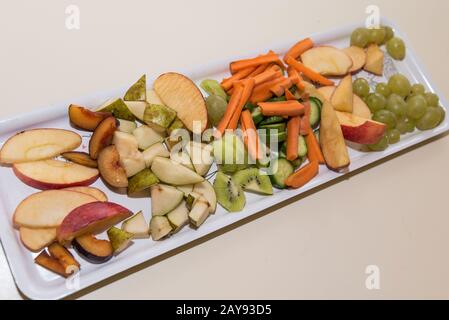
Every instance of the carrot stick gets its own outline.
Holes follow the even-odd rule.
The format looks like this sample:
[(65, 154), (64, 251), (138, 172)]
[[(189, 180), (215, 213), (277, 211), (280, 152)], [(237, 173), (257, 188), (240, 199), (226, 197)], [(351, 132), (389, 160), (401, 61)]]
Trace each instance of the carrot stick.
[(311, 132), (310, 121), (310, 105), (309, 101), (305, 101), (303, 104), (305, 109), (304, 115), (301, 119), (300, 132), (300, 134), (304, 136), (309, 134)]
[(290, 118), (287, 124), (287, 160), (292, 161), (296, 160), (298, 157), (298, 141), (299, 133), (300, 121), (301, 117), (297, 116), (295, 117)]
[(305, 66), (301, 63), (290, 56), (289, 56), (285, 59), (287, 59), (287, 64), (295, 69), (299, 72), (302, 73), (312, 81), (313, 81), (325, 86), (330, 86), (334, 85), (334, 82), (324, 77), (318, 73)]
[(293, 95), (289, 89), (286, 89), (285, 92), (285, 96), (287, 100), (297, 100), (295, 96)]
[(243, 91), (243, 87), (241, 85), (237, 85), (231, 97), (225, 112), (220, 122), (217, 127), (216, 137), (217, 135), (219, 136), (223, 135), (235, 111), (238, 107), (242, 96)]
[(255, 84), (256, 86), (260, 84), (279, 77), (282, 76), (282, 72), (274, 70), (275, 69), (269, 69), (258, 75), (253, 77), (255, 81)]
[(292, 85), (293, 84), (291, 79), (289, 78), (284, 78), (284, 80), (269, 89), (278, 97), (282, 96), (284, 94), (285, 90), (286, 89), (290, 88)]
[(261, 159), (260, 149), (259, 144), (259, 139), (256, 128), (250, 113), (248, 109), (242, 112), (240, 120), (244, 133), (244, 141), (247, 147), (248, 151), (252, 158), (256, 160)]
[(254, 77), (264, 72), (269, 68), (271, 64), (269, 63), (265, 63), (267, 64), (262, 64), (257, 67), (253, 72), (248, 75), (248, 77)]
[(299, 74), (297, 70), (290, 66), (289, 66), (287, 70), (288, 74), (289, 77), (292, 78), (293, 83), (297, 86), (298, 89), (303, 90), (305, 89), (305, 86), (304, 86), (302, 77)]
[(257, 67), (262, 64), (270, 63), (279, 61), (278, 55), (273, 52), (269, 52), (268, 54), (262, 55), (254, 58), (235, 61), (230, 63), (230, 68), (231, 74), (234, 74), (239, 71), (250, 67)]
[(242, 111), (245, 105), (248, 101), (252, 93), (254, 86), (255, 82), (253, 78), (248, 79), (242, 80), (243, 91), (239, 101), (238, 106), (234, 112), (228, 124), (227, 129), (235, 130), (237, 127), (240, 117)]
[(296, 116), (300, 116), (304, 114), (304, 106), (297, 101), (292, 100), (288, 101), (276, 102), (261, 102), (257, 104), (261, 109), (263, 116), (289, 116), (293, 117)]
[(254, 91), (250, 99), (250, 102), (254, 104), (258, 104), (257, 103), (266, 101), (271, 98), (272, 98), (273, 94), (269, 89), (261, 91), (255, 92)]
[(325, 164), (325, 160), (323, 155), (319, 144), (315, 136), (316, 135), (311, 132), (305, 137), (308, 151), (308, 158), (310, 162), (316, 162), (320, 164)]
[(230, 78), (224, 79), (223, 80), (221, 83), (222, 88), (226, 91), (230, 90), (235, 82), (245, 78), (253, 72), (253, 71), (257, 69), (255, 67), (251, 67), (249, 68), (243, 69), (231, 76)]
[(290, 48), (284, 56), (284, 60), (286, 63), (289, 56), (295, 59), (299, 58), (301, 54), (310, 49), (314, 46), (312, 39), (308, 38), (305, 39), (298, 42)]
[(285, 184), (288, 186), (296, 189), (301, 187), (308, 183), (310, 181), (317, 175), (319, 171), (319, 167), (318, 162), (314, 161), (313, 161), (308, 164), (294, 173), (286, 179)]

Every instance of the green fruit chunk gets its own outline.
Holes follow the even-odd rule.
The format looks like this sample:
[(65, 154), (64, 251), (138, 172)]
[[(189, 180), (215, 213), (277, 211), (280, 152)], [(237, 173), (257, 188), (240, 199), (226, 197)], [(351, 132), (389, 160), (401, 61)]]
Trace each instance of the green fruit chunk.
[(226, 99), (220, 96), (216, 95), (209, 95), (206, 99), (206, 104), (208, 116), (209, 121), (212, 126), (217, 126), (222, 118), (226, 110), (228, 104)]
[(421, 95), (417, 95), (412, 97), (407, 100), (407, 116), (413, 119), (417, 120), (421, 118), (426, 113), (427, 105), (426, 99), (422, 96)]
[(386, 134), (388, 139), (389, 144), (395, 144), (399, 142), (400, 140), (401, 133), (400, 132), (398, 129), (391, 129), (393, 130), (388, 130)]
[(369, 43), (374, 43), (378, 45), (380, 45), (384, 43), (385, 38), (386, 34), (386, 30), (383, 28), (373, 28), (368, 30), (369, 34), (368, 39), (369, 37)]
[(353, 83), (353, 93), (362, 98), (364, 98), (368, 96), (370, 92), (370, 89), (369, 84), (367, 80), (362, 78), (357, 78)]
[(382, 26), (381, 29), (382, 27), (385, 31), (385, 35), (384, 42), (382, 43), (386, 43), (387, 42), (394, 37), (394, 32), (392, 28), (388, 26)]
[(145, 110), (143, 119), (145, 123), (151, 127), (159, 131), (163, 130), (168, 129), (176, 117), (176, 112), (168, 107), (161, 105), (152, 104), (148, 104)]
[(294, 171), (294, 168), (292, 164), (287, 160), (283, 158), (279, 158), (279, 159), (274, 160), (272, 166), (273, 173), (270, 177), (271, 181), (272, 181), (274, 186), (280, 189), (282, 189), (286, 188), (285, 181)]
[(245, 196), (243, 191), (240, 186), (235, 183), (232, 178), (228, 176), (222, 172), (218, 172), (213, 185), (217, 198), (218, 203), (224, 208), (230, 212), (237, 212), (243, 210), (246, 202)]
[(369, 42), (369, 33), (368, 29), (364, 28), (357, 28), (352, 32), (351, 37), (351, 41), (350, 39), (351, 46), (356, 46), (361, 48), (365, 48)]
[(124, 100), (127, 101), (146, 101), (146, 75), (143, 75), (141, 78), (128, 89), (124, 96)]
[(441, 115), (440, 111), (437, 110), (437, 108), (429, 107), (426, 111), (424, 115), (416, 122), (416, 127), (420, 130), (424, 131), (425, 130), (429, 130), (433, 129), (439, 125), (441, 121)]
[(402, 60), (405, 58), (406, 54), (406, 49), (405, 44), (403, 40), (397, 37), (395, 37), (391, 39), (386, 43), (387, 52), (393, 59), (398, 60)]
[(230, 133), (225, 133), (222, 138), (213, 142), (213, 153), (216, 163), (218, 164), (221, 171), (229, 173), (233, 173), (239, 170), (249, 167), (248, 160), (248, 155), (245, 147), (241, 139), (237, 135)]
[(434, 107), (438, 106), (439, 102), (439, 96), (433, 93), (429, 92), (427, 94), (426, 92), (424, 96), (429, 107), (430, 106), (434, 106)]
[(405, 116), (407, 111), (407, 105), (403, 98), (400, 96), (396, 94), (392, 94), (388, 97), (387, 102), (387, 104), (386, 109), (392, 112), (398, 117), (400, 118)]
[(424, 85), (420, 84), (413, 84), (411, 88), (411, 95), (424, 95), (425, 93), (425, 89)]
[(387, 102), (386, 98), (382, 95), (378, 93), (372, 93), (367, 96), (366, 101), (367, 104), (372, 113), (374, 113), (385, 108), (387, 103)]
[(121, 98), (116, 99), (108, 101), (105, 105), (101, 106), (97, 111), (104, 112), (111, 112), (114, 116), (116, 118), (125, 120), (130, 121), (135, 121), (135, 117), (128, 107)]
[(411, 89), (411, 85), (409, 81), (406, 77), (401, 74), (396, 74), (391, 77), (388, 82), (388, 86), (393, 94), (394, 93), (395, 93), (404, 98), (410, 94)]
[(108, 237), (111, 243), (112, 248), (114, 253), (118, 253), (122, 251), (126, 248), (127, 248), (133, 238), (133, 234), (125, 231), (116, 227), (111, 227), (107, 232)]
[(179, 129), (185, 129), (185, 127), (183, 123), (180, 119), (176, 117), (174, 121), (172, 123), (167, 130), (169, 136), (175, 131)]
[(128, 181), (128, 194), (133, 194), (149, 188), (154, 185), (158, 183), (159, 183), (159, 179), (153, 174), (151, 170), (147, 168), (141, 171), (135, 175), (131, 177)]
[(371, 151), (375, 151), (377, 152), (386, 150), (388, 147), (388, 139), (386, 135), (384, 135), (381, 140), (377, 143), (376, 144), (368, 145), (368, 147)]
[(380, 83), (376, 85), (376, 93), (380, 94), (387, 98), (390, 96), (391, 92), (391, 91), (387, 84), (385, 83)]
[(379, 122), (384, 123), (387, 127), (387, 129), (393, 129), (396, 127), (397, 121), (395, 114), (388, 110), (383, 109), (376, 112), (373, 117), (373, 120)]
[(206, 79), (201, 82), (200, 86), (208, 95), (212, 95), (219, 96), (225, 100), (226, 101), (228, 97), (226, 93), (221, 86), (218, 81), (209, 79)]
[(151, 236), (154, 241), (160, 240), (165, 237), (169, 235), (172, 231), (173, 229), (167, 217), (165, 216), (154, 216), (151, 218), (150, 225), (150, 232)]
[(404, 134), (413, 132), (415, 129), (415, 122), (411, 118), (404, 116), (398, 120), (396, 127), (396, 129), (398, 129), (401, 134)]
[(232, 177), (236, 184), (240, 185), (243, 189), (243, 190), (257, 193), (267, 195), (273, 195), (273, 190), (272, 185), (270, 179), (268, 175), (261, 174), (258, 168), (247, 168), (249, 169), (242, 170), (235, 173)]

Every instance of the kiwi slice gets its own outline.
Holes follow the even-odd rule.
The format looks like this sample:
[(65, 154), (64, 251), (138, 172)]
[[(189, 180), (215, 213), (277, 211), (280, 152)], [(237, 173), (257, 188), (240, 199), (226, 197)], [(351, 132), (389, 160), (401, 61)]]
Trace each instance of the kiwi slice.
[(114, 116), (115, 118), (130, 121), (135, 121), (135, 117), (128, 107), (121, 98), (116, 99), (108, 101), (96, 111), (105, 112), (111, 112)]
[(237, 212), (243, 210), (246, 202), (245, 196), (243, 191), (239, 185), (235, 183), (233, 179), (222, 172), (218, 172), (214, 182), (214, 189), (217, 196), (217, 200), (220, 205), (230, 212)]
[(148, 168), (141, 171), (135, 175), (128, 179), (128, 194), (133, 194), (149, 188), (154, 185), (158, 183), (159, 183), (159, 179), (153, 173), (150, 169), (148, 169)]
[(127, 101), (146, 101), (146, 75), (144, 75), (128, 89), (124, 96), (124, 100)]
[(261, 174), (258, 168), (248, 168), (248, 169), (237, 171), (232, 177), (235, 183), (241, 186), (245, 191), (254, 192), (259, 194), (268, 195), (273, 195), (273, 190), (271, 182), (269, 176)]

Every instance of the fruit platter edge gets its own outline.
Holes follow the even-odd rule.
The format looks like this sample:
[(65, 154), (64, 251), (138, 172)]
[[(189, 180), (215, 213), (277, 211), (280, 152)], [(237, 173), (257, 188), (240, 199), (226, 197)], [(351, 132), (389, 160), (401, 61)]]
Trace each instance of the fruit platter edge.
[[(106, 265), (98, 266), (92, 265), (83, 270), (80, 276), (78, 286), (67, 285), (66, 280), (48, 273), (33, 263), (34, 254), (26, 250), (21, 244), (18, 234), (13, 228), (11, 219), (15, 206), (25, 197), (34, 192), (32, 188), (19, 183), (9, 167), (0, 167), (0, 202), (1, 206), (0, 223), (0, 238), (12, 273), (18, 287), (27, 297), (34, 299), (57, 299), (62, 298), (158, 256), (180, 247), (282, 202), (363, 167), (449, 131), (449, 120), (447, 116), (443, 123), (433, 130), (413, 133), (406, 136), (397, 144), (382, 152), (366, 153), (350, 150), (351, 164), (348, 170), (342, 173), (336, 173), (326, 169), (322, 170), (317, 178), (299, 190), (277, 190), (271, 198), (254, 195), (248, 196), (246, 209), (239, 213), (227, 213), (222, 208), (198, 230), (184, 230), (172, 237), (170, 241), (141, 243), (135, 245)], [(73, 129), (67, 120), (67, 106), (73, 99), (50, 107), (0, 121), (0, 137), (1, 145), (14, 132), (37, 127)], [(392, 68), (391, 72), (401, 72), (413, 80), (425, 84), (430, 91), (439, 92), (432, 84), (412, 50), (408, 47), (407, 58), (402, 62), (387, 61), (387, 69)], [(239, 56), (216, 62), (191, 70), (180, 70), (198, 84), (205, 78), (222, 79), (226, 72), (226, 64)], [(358, 24), (334, 29), (333, 31), (312, 35), (317, 44), (330, 44), (342, 47), (347, 42), (352, 31)], [(149, 215), (150, 200), (146, 198), (134, 198), (126, 199), (126, 195), (117, 194), (107, 189), (99, 179), (94, 185), (105, 191), (110, 199), (126, 205), (135, 212), (142, 209)], [(79, 103), (87, 105), (98, 105), (112, 96), (123, 95), (125, 88), (76, 99)], [(281, 53), (285, 52), (291, 43), (304, 35), (299, 34), (293, 39), (285, 39), (284, 44), (267, 47)], [(407, 39), (393, 22), (382, 19), (382, 24), (387, 24), (395, 28), (396, 33)], [(383, 81), (382, 77), (369, 76), (374, 83)], [(91, 136), (84, 133), (82, 147), (86, 148), (86, 141)], [(264, 50), (245, 53), (245, 57)], [(442, 97), (441, 104), (447, 108), (447, 102)], [(154, 79), (149, 78), (147, 82), (151, 84)]]

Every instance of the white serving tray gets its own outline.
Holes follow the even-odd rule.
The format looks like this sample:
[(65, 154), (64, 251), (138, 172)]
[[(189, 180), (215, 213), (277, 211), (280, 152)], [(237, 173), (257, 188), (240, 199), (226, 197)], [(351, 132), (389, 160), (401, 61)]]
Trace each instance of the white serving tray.
[[(17, 179), (9, 167), (0, 167), (0, 237), (9, 265), (18, 288), (29, 298), (38, 299), (58, 299), (64, 297), (148, 260), (154, 258), (270, 207), (353, 171), (441, 134), (449, 130), (449, 117), (435, 130), (423, 132), (417, 131), (401, 138), (401, 142), (390, 147), (384, 152), (366, 153), (350, 149), (351, 163), (348, 173), (340, 174), (333, 172), (322, 166), (319, 175), (303, 188), (296, 190), (276, 190), (273, 196), (267, 197), (246, 193), (247, 204), (243, 212), (237, 213), (228, 213), (218, 205), (216, 214), (209, 217), (201, 228), (194, 230), (188, 227), (166, 240), (156, 242), (149, 239), (136, 240), (132, 246), (103, 265), (90, 264), (74, 253), (81, 265), (80, 276), (67, 284), (66, 280), (34, 264), (33, 260), (36, 255), (30, 252), (21, 244), (18, 233), (12, 226), (12, 216), (18, 203), (32, 193), (40, 191), (27, 186)], [(123, 95), (125, 90), (120, 89), (109, 92), (103, 92), (71, 101), (66, 101), (57, 105), (0, 121), (0, 140), (2, 145), (10, 135), (26, 129), (48, 127), (71, 129), (67, 115), (67, 108), (70, 103), (74, 103), (87, 106), (97, 106), (109, 98)], [(271, 49), (279, 53), (284, 53), (292, 44), (309, 35), (298, 34), (294, 39), (286, 39), (283, 44), (243, 53), (239, 56), (198, 68), (192, 71), (181, 71), (198, 83), (203, 79), (210, 78), (220, 80), (227, 75), (228, 65), (230, 61), (259, 54)], [(386, 75), (389, 76), (397, 71), (403, 73), (413, 82), (423, 83), (430, 91), (438, 92), (431, 84), (429, 78), (408, 45), (406, 60), (394, 63), (391, 59), (386, 62)], [(150, 198), (132, 198), (112, 192), (99, 179), (93, 186), (98, 187), (107, 193), (109, 200), (123, 205), (136, 212), (142, 209), (148, 222), (150, 215)], [(350, 33), (357, 25), (342, 27), (329, 32), (311, 35), (315, 43), (332, 45), (342, 48), (348, 46)], [(383, 19), (382, 23), (394, 27), (396, 33), (408, 44), (406, 37), (390, 22)], [(90, 135), (80, 131), (84, 138), (81, 148), (85, 149)], [(366, 75), (374, 83), (386, 79)], [(441, 104), (446, 107), (446, 102), (442, 97)], [(148, 83), (152, 83), (151, 74)]]

